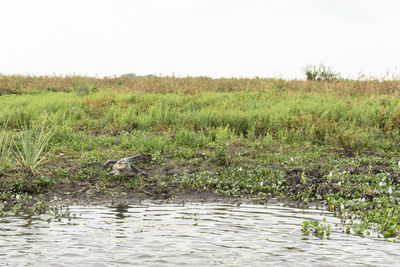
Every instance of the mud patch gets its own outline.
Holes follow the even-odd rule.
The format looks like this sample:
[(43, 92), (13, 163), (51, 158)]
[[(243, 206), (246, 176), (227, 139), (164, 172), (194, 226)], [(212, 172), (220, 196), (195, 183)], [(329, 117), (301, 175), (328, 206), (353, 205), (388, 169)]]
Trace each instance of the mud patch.
[(120, 131), (118, 130), (110, 130), (106, 131), (94, 131), (90, 133), (91, 135), (92, 136), (96, 136), (94, 137), (101, 136), (118, 136), (120, 135)]
[(322, 186), (323, 181), (323, 172), (320, 168), (310, 169), (311, 170), (303, 169), (297, 169), (287, 170), (284, 177), (289, 188), (290, 193), (295, 194), (302, 191), (306, 190), (310, 190), (314, 192), (314, 193), (318, 193), (318, 191), (325, 191), (326, 186)]
[(155, 182), (148, 184), (145, 188), (135, 189), (125, 188), (123, 183), (117, 181), (107, 186), (106, 192), (97, 192), (93, 184), (86, 182), (76, 182), (68, 184), (59, 184), (46, 192), (45, 196), (48, 200), (61, 205), (101, 205), (140, 204), (144, 201), (151, 201), (157, 203), (173, 203), (177, 204), (190, 203), (215, 203), (244, 204), (249, 203), (266, 204), (289, 203), (294, 206), (298, 207), (301, 203), (287, 201), (274, 198), (263, 199), (261, 203), (254, 195), (243, 195), (239, 197), (220, 195), (209, 192), (202, 192), (190, 190), (182, 190), (181, 188), (172, 186), (164, 187), (155, 186)]
[(339, 185), (326, 182), (324, 182), (319, 185), (318, 186), (315, 192), (318, 194), (323, 195), (327, 194), (328, 193), (335, 193), (340, 192), (345, 190), (340, 186)]

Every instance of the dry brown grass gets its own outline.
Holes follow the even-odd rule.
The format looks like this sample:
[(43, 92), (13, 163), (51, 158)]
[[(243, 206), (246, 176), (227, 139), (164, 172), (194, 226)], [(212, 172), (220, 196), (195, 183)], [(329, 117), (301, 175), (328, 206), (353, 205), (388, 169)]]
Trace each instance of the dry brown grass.
[(388, 95), (398, 96), (400, 91), (400, 80), (387, 80), (383, 81), (375, 80), (349, 80), (325, 81), (283, 80), (279, 79), (253, 78), (222, 78), (214, 79), (206, 77), (188, 77), (184, 78), (170, 77), (138, 77), (134, 78), (124, 77), (112, 77), (98, 78), (79, 76), (32, 76), (10, 75), (0, 75), (0, 95), (9, 94), (19, 94), (37, 91), (61, 91), (70, 92), (75, 91), (77, 87), (82, 85), (101, 90), (108, 89), (125, 92), (133, 91), (155, 93), (184, 93), (188, 94), (207, 91), (218, 92), (253, 91), (264, 91), (273, 90), (284, 93), (327, 93), (339, 96), (365, 96)]

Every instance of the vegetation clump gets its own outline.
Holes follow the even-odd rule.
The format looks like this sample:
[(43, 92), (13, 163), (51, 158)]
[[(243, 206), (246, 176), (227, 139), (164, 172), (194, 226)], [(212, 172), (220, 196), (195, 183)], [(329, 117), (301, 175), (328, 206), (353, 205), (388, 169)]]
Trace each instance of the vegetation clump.
[(331, 231), (331, 229), (332, 225), (327, 223), (326, 218), (324, 218), (322, 222), (320, 222), (316, 220), (309, 220), (303, 221), (302, 226), (302, 230), (304, 235), (307, 235), (312, 234), (318, 237), (322, 238), (327, 237), (325, 238), (329, 238)]
[(44, 150), (49, 142), (54, 132), (52, 129), (48, 130), (45, 129), (45, 124), (43, 123), (41, 127), (37, 128), (29, 127), (23, 127), (21, 134), (20, 132), (19, 142), (15, 142), (14, 145), (15, 156), (14, 157), (15, 161), (19, 163), (23, 167), (34, 175), (36, 175), (36, 170), (39, 165), (45, 157), (43, 154)]
[(318, 66), (309, 64), (304, 68), (305, 76), (306, 74), (306, 79), (310, 81), (331, 81), (340, 79), (340, 75), (339, 73), (335, 73), (330, 67), (327, 67), (321, 63)]

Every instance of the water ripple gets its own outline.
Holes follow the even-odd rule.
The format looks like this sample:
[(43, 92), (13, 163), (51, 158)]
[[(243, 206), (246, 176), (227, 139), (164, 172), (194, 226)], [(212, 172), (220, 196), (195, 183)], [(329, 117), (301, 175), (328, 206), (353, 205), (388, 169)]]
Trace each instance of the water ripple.
[(256, 266), (275, 265), (284, 266), (319, 265), (326, 266), (349, 265), (396, 265), (400, 259), (398, 245), (381, 239), (365, 238), (345, 234), (334, 227), (331, 236), (331, 240), (320, 239), (312, 236), (303, 236), (300, 231), (302, 220), (327, 218), (328, 222), (334, 225), (340, 225), (340, 221), (328, 212), (314, 209), (305, 210), (278, 206), (269, 206), (247, 205), (239, 206), (218, 204), (153, 205), (146, 203), (146, 205), (107, 207), (102, 206), (90, 207), (71, 207), (71, 212), (79, 215), (75, 219), (49, 223), (44, 216), (31, 218), (9, 216), (0, 218), (0, 265), (18, 266), (22, 265), (39, 266), (123, 266), (141, 265), (150, 266), (185, 266), (212, 265), (241, 266), (245, 265)]

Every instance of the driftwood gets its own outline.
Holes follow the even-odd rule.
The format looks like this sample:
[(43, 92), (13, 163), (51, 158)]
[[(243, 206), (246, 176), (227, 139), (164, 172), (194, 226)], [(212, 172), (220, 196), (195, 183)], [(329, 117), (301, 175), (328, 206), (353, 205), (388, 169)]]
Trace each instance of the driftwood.
[(113, 164), (113, 168), (110, 172), (110, 174), (112, 174), (116, 176), (130, 176), (128, 177), (135, 176), (141, 174), (147, 176), (147, 174), (142, 171), (134, 164), (135, 162), (146, 161), (151, 161), (151, 155), (147, 154), (140, 154), (142, 155), (131, 156), (119, 159), (120, 160), (109, 160), (105, 162), (102, 166), (106, 167), (112, 164)]

